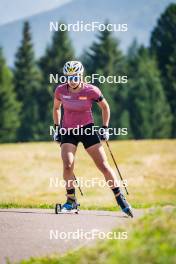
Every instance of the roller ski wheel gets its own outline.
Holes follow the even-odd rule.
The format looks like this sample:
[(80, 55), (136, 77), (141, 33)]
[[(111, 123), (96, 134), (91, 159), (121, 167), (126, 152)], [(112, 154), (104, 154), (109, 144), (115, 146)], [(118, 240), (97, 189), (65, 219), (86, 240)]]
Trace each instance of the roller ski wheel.
[(77, 208), (81, 205), (76, 203), (72, 205), (71, 205), (67, 203), (63, 204), (65, 205), (57, 204), (55, 206), (55, 214), (78, 214), (79, 212), (79, 208)]

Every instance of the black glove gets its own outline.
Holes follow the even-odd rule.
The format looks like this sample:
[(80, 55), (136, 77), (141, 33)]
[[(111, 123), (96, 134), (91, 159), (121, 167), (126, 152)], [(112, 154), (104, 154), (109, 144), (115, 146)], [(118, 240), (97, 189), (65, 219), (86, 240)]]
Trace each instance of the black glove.
[(53, 136), (53, 140), (57, 142), (61, 142), (61, 137), (60, 130), (60, 126), (58, 125), (54, 125), (55, 128), (55, 132)]
[(106, 141), (110, 140), (109, 139), (109, 131), (107, 126), (102, 126), (99, 130), (99, 135), (101, 140)]

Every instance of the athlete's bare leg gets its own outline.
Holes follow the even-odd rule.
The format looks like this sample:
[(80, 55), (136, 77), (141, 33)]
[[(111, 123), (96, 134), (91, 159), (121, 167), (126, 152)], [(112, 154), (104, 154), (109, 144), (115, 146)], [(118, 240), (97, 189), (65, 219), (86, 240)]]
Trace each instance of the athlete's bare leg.
[(65, 143), (61, 145), (61, 155), (63, 162), (63, 177), (66, 182), (66, 189), (73, 189), (74, 187), (73, 182), (75, 179), (73, 175), (74, 164), (76, 149), (77, 151), (77, 146), (74, 145), (69, 143)]
[(86, 149), (88, 153), (94, 161), (97, 167), (103, 174), (105, 178), (108, 183), (110, 188), (112, 189), (118, 186), (117, 183), (117, 179), (115, 173), (109, 164), (107, 158), (106, 154), (103, 147), (101, 143), (98, 143)]
[(109, 186), (112, 190), (116, 198), (116, 200), (118, 204), (125, 213), (129, 216), (133, 217), (133, 215), (130, 204), (127, 202), (124, 196), (121, 192), (119, 186), (119, 185), (116, 179), (116, 176), (113, 170), (108, 163), (107, 159), (106, 154), (103, 147), (101, 143), (99, 143), (97, 144), (92, 146), (88, 148), (87, 147), (87, 151), (94, 161), (97, 167), (103, 173), (105, 178), (108, 183)]

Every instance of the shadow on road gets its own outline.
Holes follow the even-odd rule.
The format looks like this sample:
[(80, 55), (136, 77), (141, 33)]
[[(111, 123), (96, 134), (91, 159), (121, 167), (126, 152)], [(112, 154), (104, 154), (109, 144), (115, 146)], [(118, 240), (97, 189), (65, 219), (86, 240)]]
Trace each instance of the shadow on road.
[[(128, 216), (116, 214), (108, 214), (108, 211), (107, 213), (103, 212), (103, 214), (100, 210), (100, 212), (95, 211), (97, 212), (92, 211), (88, 212), (89, 211), (80, 211), (80, 213), (78, 214), (71, 214), (73, 217), (73, 215), (76, 216), (80, 216), (87, 215), (91, 216), (92, 214), (92, 216), (105, 217), (110, 216), (108, 217), (123, 218), (128, 218)], [(51, 215), (55, 215), (54, 210), (50, 212), (40, 211), (23, 211), (11, 210), (5, 209), (7, 210), (0, 210), (0, 213), (9, 213), (26, 214), (34, 214)], [(58, 218), (59, 216), (60, 215), (70, 215), (70, 213), (64, 213), (56, 215)]]

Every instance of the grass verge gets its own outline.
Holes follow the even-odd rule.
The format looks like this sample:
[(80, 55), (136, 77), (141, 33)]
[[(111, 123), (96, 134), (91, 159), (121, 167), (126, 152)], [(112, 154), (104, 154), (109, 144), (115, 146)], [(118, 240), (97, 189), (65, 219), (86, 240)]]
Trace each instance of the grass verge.
[[(62, 160), (60, 154), (60, 148), (52, 142), (37, 142), (33, 143), (5, 144), (0, 144), (0, 158), (1, 162), (0, 169), (0, 184), (1, 188), (0, 197), (0, 208), (18, 207), (41, 208), (52, 208), (56, 202), (64, 203), (66, 198), (65, 195), (65, 188), (58, 184), (62, 178)], [(176, 205), (176, 176), (175, 178), (176, 164), (175, 160), (176, 152), (176, 140), (129, 140), (127, 141), (111, 141), (109, 143), (122, 175), (127, 181), (130, 195), (126, 197), (134, 208), (144, 208), (153, 206)], [(77, 151), (74, 171), (77, 179), (84, 183), (88, 180), (89, 182), (93, 179), (97, 179), (100, 185), (96, 184), (92, 186), (81, 186), (84, 196), (81, 196), (77, 188), (76, 189), (77, 198), (81, 205), (82, 209), (87, 209), (116, 210), (114, 195), (108, 187), (100, 184), (104, 178), (102, 174), (97, 169), (93, 161), (85, 151), (81, 144)], [(116, 173), (114, 164), (107, 148), (104, 146), (110, 164)]]
[[(107, 240), (99, 241), (96, 246), (86, 248), (82, 248), (76, 251), (68, 253), (67, 255), (61, 256), (50, 256), (42, 258), (33, 258), (21, 261), (20, 264), (87, 264), (91, 264), (95, 263), (100, 264), (114, 264), (118, 263), (125, 264), (137, 264), (146, 263), (169, 264), (176, 263), (176, 235), (175, 237), (176, 224), (175, 220), (176, 216), (176, 209), (170, 208), (166, 208), (164, 209), (157, 210), (146, 215), (132, 224), (128, 232), (128, 238), (125, 240)], [(119, 229), (115, 231), (119, 232)]]
[[(11, 203), (0, 203), (0, 207), (1, 209), (20, 208), (25, 208), (42, 209), (54, 209), (55, 205), (56, 204), (35, 204)], [(149, 203), (133, 204), (133, 208), (137, 209), (146, 208), (156, 207), (171, 206), (176, 206), (176, 201), (172, 201), (172, 202), (168, 204), (160, 202), (156, 203)], [(97, 205), (87, 206), (81, 205), (80, 210), (93, 210), (112, 211), (116, 211), (121, 209), (117, 206), (109, 206)]]

